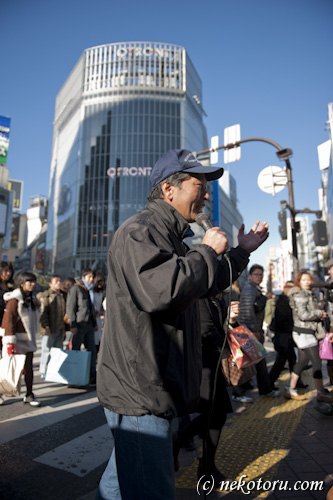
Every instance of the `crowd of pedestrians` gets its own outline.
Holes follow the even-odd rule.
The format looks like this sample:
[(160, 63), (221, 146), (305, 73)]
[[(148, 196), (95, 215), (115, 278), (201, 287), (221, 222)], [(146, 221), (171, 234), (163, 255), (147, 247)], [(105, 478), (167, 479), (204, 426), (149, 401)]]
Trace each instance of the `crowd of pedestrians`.
[[(211, 474), (217, 482), (226, 479), (215, 463), (215, 456), (222, 429), (232, 408), (226, 375), (221, 368), (221, 360), (230, 357), (227, 326), (243, 325), (249, 328), (263, 346), (266, 332), (272, 337), (277, 357), (269, 372), (264, 357), (255, 367), (259, 397), (278, 397), (280, 393), (276, 383), (287, 361), (291, 379), (283, 394), (286, 399), (305, 399), (298, 391), (306, 387), (299, 377), (310, 362), (318, 400), (333, 404), (333, 393), (324, 388), (318, 343), (325, 329), (332, 332), (332, 301), (320, 306), (316, 298), (313, 278), (309, 272), (300, 271), (294, 282), (288, 281), (277, 300), (273, 294), (264, 295), (261, 286), (265, 270), (257, 263), (250, 268), (247, 282), (239, 290), (238, 279), (247, 266), (250, 255), (268, 238), (268, 224), (257, 221), (247, 234), (243, 225), (239, 230), (237, 248), (230, 248), (226, 234), (217, 227), (207, 228), (200, 245), (188, 246), (185, 239), (193, 234), (189, 224), (196, 221), (208, 201), (207, 183), (223, 176), (223, 168), (202, 166), (189, 150), (171, 150), (158, 160), (151, 174), (152, 185), (146, 209), (127, 220), (115, 233), (108, 254), (107, 292), (105, 274), (86, 267), (78, 278), (51, 276), (48, 289), (35, 296), (36, 275), (22, 271), (13, 281), (14, 269), (4, 262), (0, 268), (0, 304), (3, 355), (25, 354), (24, 376), (26, 391), (23, 401), (35, 407), (41, 404), (33, 393), (33, 355), (37, 348), (37, 336), (41, 335), (40, 377), (45, 378), (52, 348), (79, 350), (83, 348), (91, 353), (89, 384), (95, 385), (114, 443), (112, 454), (100, 482), (97, 498), (101, 500), (142, 498), (175, 500), (174, 471), (179, 468), (178, 452), (192, 437), (200, 435), (203, 440), (203, 452), (198, 465), (198, 477)], [(254, 383), (248, 381), (232, 389), (232, 401), (253, 404), (253, 399), (245, 393)], [(172, 421), (185, 416), (191, 417), (173, 433)], [(328, 362), (328, 371), (332, 385), (333, 362)], [(333, 282), (333, 262), (328, 268), (329, 280)], [(328, 336), (333, 343), (333, 332)]]
[[(33, 392), (33, 355), (37, 348), (37, 338), (41, 336), (41, 356), (39, 369), (42, 379), (45, 379), (52, 348), (79, 350), (83, 348), (91, 352), (91, 364), (89, 384), (96, 385), (96, 356), (102, 335), (104, 314), (102, 304), (105, 294), (105, 276), (100, 272), (95, 272), (91, 269), (83, 270), (81, 278), (68, 277), (63, 282), (60, 275), (50, 276), (49, 287), (45, 290), (35, 294), (37, 276), (30, 272), (20, 272), (14, 279), (14, 270), (12, 265), (2, 261), (0, 267), (1, 356), (16, 354), (25, 354), (25, 361), (23, 376), (26, 387), (26, 393), (22, 401), (38, 408), (42, 404), (35, 396)], [(0, 393), (0, 406), (5, 403), (4, 397)]]

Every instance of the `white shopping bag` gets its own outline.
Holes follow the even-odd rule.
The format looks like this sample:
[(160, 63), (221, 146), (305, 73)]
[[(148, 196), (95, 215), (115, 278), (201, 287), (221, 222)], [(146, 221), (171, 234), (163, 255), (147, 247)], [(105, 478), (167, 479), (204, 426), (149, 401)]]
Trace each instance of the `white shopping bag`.
[(23, 354), (4, 355), (0, 360), (0, 394), (4, 394), (10, 396), (19, 396), (20, 393), (21, 377), (24, 367), (26, 358), (27, 357)]

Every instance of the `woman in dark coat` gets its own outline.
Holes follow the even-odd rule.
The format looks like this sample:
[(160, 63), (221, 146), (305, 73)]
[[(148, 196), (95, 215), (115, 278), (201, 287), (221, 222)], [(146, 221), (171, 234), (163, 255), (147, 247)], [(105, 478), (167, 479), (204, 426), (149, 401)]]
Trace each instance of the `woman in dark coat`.
[(273, 365), (269, 374), (272, 385), (274, 385), (284, 367), (286, 361), (288, 361), (290, 373), (291, 372), (296, 362), (296, 356), (294, 348), (294, 343), (292, 338), (293, 324), (293, 317), (292, 310), (289, 304), (289, 300), (287, 295), (288, 291), (295, 285), (292, 281), (287, 281), (284, 287), (283, 292), (277, 299), (273, 324), (271, 327), (275, 333), (273, 341), (275, 350), (276, 350), (277, 354), (274, 365)]

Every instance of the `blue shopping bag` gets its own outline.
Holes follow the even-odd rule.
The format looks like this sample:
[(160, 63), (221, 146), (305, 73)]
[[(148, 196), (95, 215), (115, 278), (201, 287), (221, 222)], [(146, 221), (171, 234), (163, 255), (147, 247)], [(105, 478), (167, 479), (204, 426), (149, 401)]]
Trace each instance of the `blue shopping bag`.
[(84, 386), (89, 384), (90, 372), (91, 352), (87, 351), (65, 350), (57, 348), (51, 348), (50, 353), (50, 359), (48, 363), (45, 378), (46, 381), (72, 385)]

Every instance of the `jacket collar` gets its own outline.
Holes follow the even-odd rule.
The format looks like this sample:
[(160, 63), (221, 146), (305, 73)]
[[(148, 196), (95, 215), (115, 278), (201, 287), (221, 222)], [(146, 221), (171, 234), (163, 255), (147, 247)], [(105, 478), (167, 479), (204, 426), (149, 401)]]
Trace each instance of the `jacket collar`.
[(163, 200), (161, 199), (156, 199), (150, 202), (149, 201), (147, 208), (151, 211), (159, 214), (161, 218), (168, 226), (172, 231), (176, 233), (181, 240), (186, 237), (191, 236), (194, 234), (190, 227), (189, 223), (185, 220), (183, 216), (172, 206)]
[(3, 297), (5, 301), (9, 301), (10, 300), (15, 299), (19, 301), (23, 301), (23, 296), (20, 287), (18, 287), (12, 291), (6, 292)]

